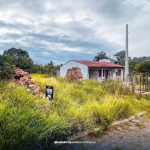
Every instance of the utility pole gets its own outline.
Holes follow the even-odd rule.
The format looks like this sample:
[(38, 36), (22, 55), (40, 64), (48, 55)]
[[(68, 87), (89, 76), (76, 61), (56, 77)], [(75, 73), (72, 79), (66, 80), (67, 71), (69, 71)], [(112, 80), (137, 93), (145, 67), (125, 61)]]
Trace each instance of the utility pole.
[(125, 86), (128, 87), (129, 83), (129, 66), (128, 53), (128, 24), (126, 24), (126, 47), (125, 60), (125, 72), (124, 76)]

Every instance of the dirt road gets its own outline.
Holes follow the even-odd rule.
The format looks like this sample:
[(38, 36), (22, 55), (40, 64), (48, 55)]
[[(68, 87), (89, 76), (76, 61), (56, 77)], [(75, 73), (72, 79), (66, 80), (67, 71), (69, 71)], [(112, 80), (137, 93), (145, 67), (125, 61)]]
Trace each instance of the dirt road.
[[(150, 116), (146, 115), (145, 114), (144, 116), (137, 118), (132, 121), (111, 128), (102, 135), (101, 135), (98, 137), (91, 136), (87, 136), (81, 139), (79, 139), (77, 140), (81, 143), (68, 144), (65, 146), (58, 148), (61, 150), (61, 149), (64, 150), (150, 150)], [(83, 144), (83, 142), (88, 142), (85, 144)], [(90, 142), (94, 142), (95, 143), (90, 143)]]

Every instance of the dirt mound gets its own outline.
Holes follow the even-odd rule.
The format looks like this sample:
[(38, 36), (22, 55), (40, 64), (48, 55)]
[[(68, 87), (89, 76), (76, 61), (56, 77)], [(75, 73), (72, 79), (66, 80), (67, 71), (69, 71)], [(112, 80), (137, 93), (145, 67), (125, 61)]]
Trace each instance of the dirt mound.
[(68, 69), (66, 74), (66, 78), (73, 80), (83, 81), (83, 76), (80, 68), (78, 67), (73, 67)]
[(35, 95), (39, 95), (41, 93), (41, 89), (40, 88), (32, 79), (31, 75), (27, 72), (26, 72), (19, 68), (15, 69), (11, 78), (11, 80), (20, 84), (23, 85), (27, 86), (30, 90), (31, 88), (31, 92)]

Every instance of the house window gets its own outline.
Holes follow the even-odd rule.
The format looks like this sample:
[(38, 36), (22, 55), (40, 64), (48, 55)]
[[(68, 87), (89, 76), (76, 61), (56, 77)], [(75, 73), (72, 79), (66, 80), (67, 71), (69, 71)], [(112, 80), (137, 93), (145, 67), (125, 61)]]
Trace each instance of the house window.
[(101, 77), (101, 70), (99, 70), (99, 77)]
[(116, 72), (116, 76), (121, 76), (121, 70), (118, 70), (118, 72)]

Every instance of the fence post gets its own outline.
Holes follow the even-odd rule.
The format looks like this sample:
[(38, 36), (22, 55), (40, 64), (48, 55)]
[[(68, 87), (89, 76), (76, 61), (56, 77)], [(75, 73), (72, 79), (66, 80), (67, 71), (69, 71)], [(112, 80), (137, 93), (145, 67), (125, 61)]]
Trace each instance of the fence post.
[(147, 78), (148, 84), (147, 83), (148, 89), (148, 93), (150, 89), (149, 84), (149, 78), (150, 74), (148, 73), (147, 72), (147, 76), (148, 80)]
[(148, 72), (146, 72), (145, 74), (145, 78), (146, 82), (145, 80), (146, 84), (145, 87), (145, 91), (148, 91), (149, 90), (148, 79)]
[(135, 91), (135, 71), (133, 71), (132, 74), (132, 89), (134, 93)]

